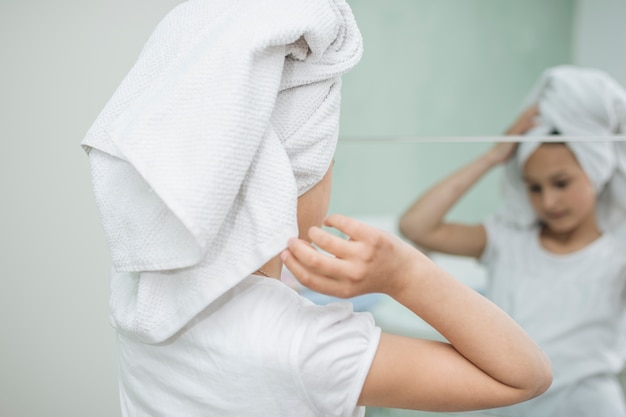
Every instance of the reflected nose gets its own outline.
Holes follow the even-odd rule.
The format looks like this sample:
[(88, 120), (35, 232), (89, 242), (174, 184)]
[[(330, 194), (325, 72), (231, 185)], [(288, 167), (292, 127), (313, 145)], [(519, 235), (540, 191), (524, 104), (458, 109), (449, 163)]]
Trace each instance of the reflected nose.
[(558, 202), (558, 192), (557, 192), (553, 190), (545, 190), (543, 194), (542, 195), (542, 204), (544, 209), (547, 210), (551, 210), (555, 208), (557, 206)]

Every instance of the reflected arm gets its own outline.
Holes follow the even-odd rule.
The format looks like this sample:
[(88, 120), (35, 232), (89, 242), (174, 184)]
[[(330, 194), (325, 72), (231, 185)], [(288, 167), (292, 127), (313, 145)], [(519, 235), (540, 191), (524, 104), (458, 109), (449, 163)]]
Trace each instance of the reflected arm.
[(387, 334), (383, 334), (378, 350), (361, 395), (361, 404), (383, 407), (411, 408), (438, 411), (456, 411), (489, 408), (508, 405), (534, 397), (545, 391), (550, 384), (550, 365), (548, 359), (514, 321), (485, 298), (461, 284), (436, 266), (425, 267), (422, 262), (418, 274), (422, 278), (411, 280), (407, 287), (392, 296), (399, 302), (424, 319), (449, 340), (451, 344)]
[(417, 199), (401, 217), (399, 227), (402, 234), (408, 239), (423, 249), (464, 256), (480, 257), (486, 244), (486, 233), (482, 225), (470, 225), (444, 222), (445, 216), (449, 211), (461, 198), (473, 186), (492, 168), (508, 158), (516, 145), (512, 143), (500, 143), (478, 158), (466, 165), (438, 183)]

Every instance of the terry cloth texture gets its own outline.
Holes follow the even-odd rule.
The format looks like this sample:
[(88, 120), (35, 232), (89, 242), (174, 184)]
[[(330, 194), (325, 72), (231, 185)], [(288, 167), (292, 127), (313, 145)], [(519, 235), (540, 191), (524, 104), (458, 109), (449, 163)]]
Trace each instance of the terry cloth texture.
[(167, 339), (207, 305), (285, 248), (288, 237), (297, 235), (296, 198), (320, 181), (330, 165), (338, 136), (341, 76), (357, 64), (362, 54), (362, 40), (349, 6), (342, 0), (238, 0), (218, 1), (190, 0), (173, 9), (156, 28), (137, 61), (88, 132), (82, 143), (89, 155), (96, 198), (113, 260), (111, 304), (112, 319), (120, 332), (151, 344)]
[(524, 108), (534, 104), (539, 106), (540, 113), (537, 126), (529, 131), (526, 135), (533, 136), (546, 136), (556, 129), (561, 135), (574, 136), (610, 136), (619, 134), (626, 135), (626, 90), (606, 73), (600, 70), (569, 65), (564, 65), (551, 68), (545, 71), (531, 90), (524, 103)]

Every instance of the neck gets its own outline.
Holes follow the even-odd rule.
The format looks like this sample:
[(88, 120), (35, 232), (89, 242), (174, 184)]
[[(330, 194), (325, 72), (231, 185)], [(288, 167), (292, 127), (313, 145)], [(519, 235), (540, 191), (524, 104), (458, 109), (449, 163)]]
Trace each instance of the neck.
[(556, 231), (544, 226), (541, 232), (541, 241), (543, 246), (550, 251), (558, 253), (569, 253), (583, 248), (599, 238), (602, 234), (594, 218), (593, 218), (570, 230), (564, 231)]
[(280, 279), (282, 268), (282, 262), (278, 255), (267, 262), (256, 271), (252, 274), (263, 276), (266, 276), (266, 274), (271, 278)]

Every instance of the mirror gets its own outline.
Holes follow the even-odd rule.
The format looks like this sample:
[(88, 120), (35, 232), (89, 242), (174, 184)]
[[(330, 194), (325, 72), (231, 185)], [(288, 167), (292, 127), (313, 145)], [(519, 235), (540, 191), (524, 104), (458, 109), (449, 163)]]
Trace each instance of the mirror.
[[(492, 142), (420, 142), (384, 140), (352, 141), (340, 139), (336, 151), (333, 172), (333, 194), (331, 200), (330, 212), (336, 212), (348, 215), (396, 219), (420, 194), (424, 192), (437, 181), (493, 146)], [(498, 194), (498, 167), (484, 177), (450, 213), (452, 217), (460, 221), (478, 221), (500, 202)]]
[(544, 70), (557, 65), (571, 64), (604, 70), (622, 85), (626, 86), (626, 56), (615, 52), (622, 49), (621, 40), (626, 38), (626, 3), (619, 0), (557, 0), (546, 2), (503, 1), (497, 0), (395, 0), (388, 2), (374, 2), (363, 0), (350, 0), (351, 5), (362, 33), (365, 47), (363, 58), (357, 68), (344, 77), (342, 113), (342, 134), (349, 138), (403, 137), (425, 137), (500, 136), (520, 112), (523, 101)]
[[(333, 172), (333, 187), (329, 213), (339, 213), (354, 217), (383, 230), (399, 235), (398, 226), (399, 218), (417, 198), (436, 183), (482, 154), (494, 145), (492, 141), (438, 142), (428, 142), (381, 140), (357, 141), (340, 140), (336, 151)], [(505, 169), (501, 165), (494, 168), (481, 178), (453, 207), (445, 217), (450, 221), (473, 224), (481, 222), (505, 204), (502, 194), (502, 177)], [(432, 258), (444, 263), (449, 272), (480, 292), (485, 292), (486, 270), (472, 258), (435, 254), (431, 254)], [(359, 300), (355, 307), (366, 309), (375, 299)], [(626, 223), (615, 232), (626, 242)], [(391, 326), (396, 326), (397, 321), (390, 316), (382, 319)], [(407, 333), (408, 330), (394, 329)]]
[[(396, 234), (399, 217), (418, 197), (436, 183), (490, 149), (495, 144), (487, 141), (441, 142), (379, 140), (371, 141), (339, 141), (333, 172), (333, 193), (330, 211), (350, 215), (371, 225)], [(385, 331), (398, 334), (440, 340), (445, 339), (428, 324), (392, 299), (381, 295), (377, 298), (364, 298), (354, 302), (355, 310), (363, 307), (372, 313), (378, 325)], [(504, 172), (504, 166), (498, 166), (485, 175), (450, 211), (446, 219), (466, 223), (478, 223), (502, 206), (504, 202), (501, 192), (501, 179)], [(431, 259), (461, 281), (481, 293), (486, 294), (488, 285), (486, 266), (472, 258), (439, 254), (430, 252)], [(597, 295), (595, 283), (580, 286), (588, 290), (573, 290), (565, 285), (561, 292), (566, 295), (561, 305), (577, 311), (587, 311), (595, 317), (604, 311), (605, 304), (589, 301)], [(368, 417), (422, 417), (436, 414), (387, 409), (368, 409)], [(530, 295), (552, 297), (542, 281)], [(622, 226), (617, 232), (618, 237), (626, 242), (626, 226)], [(580, 360), (568, 360), (568, 367), (575, 369)], [(626, 375), (622, 372), (619, 376), (622, 387), (626, 388)], [(528, 287), (521, 286), (521, 294), (529, 295)], [(606, 285), (607, 292), (615, 292), (614, 287)], [(546, 323), (554, 323), (546, 313)], [(510, 293), (519, 294), (516, 287)], [(571, 335), (564, 339), (556, 339), (571, 341)], [(563, 367), (559, 366), (555, 373), (560, 371)], [(550, 305), (556, 300), (550, 298)]]

